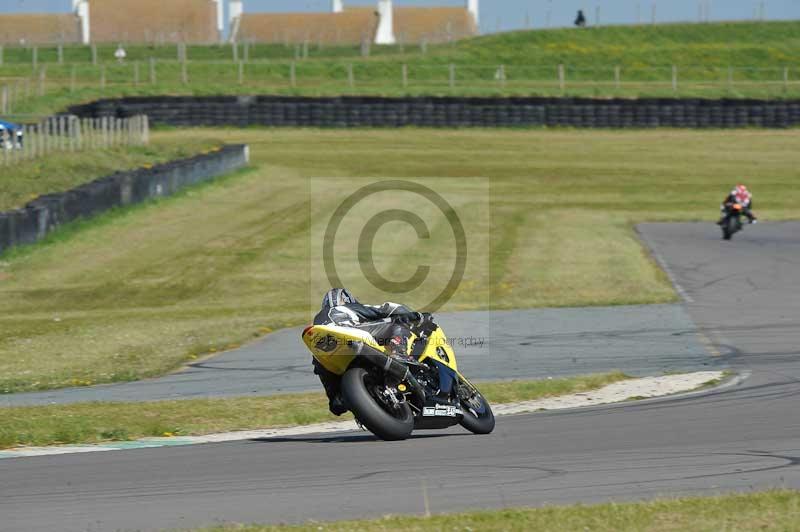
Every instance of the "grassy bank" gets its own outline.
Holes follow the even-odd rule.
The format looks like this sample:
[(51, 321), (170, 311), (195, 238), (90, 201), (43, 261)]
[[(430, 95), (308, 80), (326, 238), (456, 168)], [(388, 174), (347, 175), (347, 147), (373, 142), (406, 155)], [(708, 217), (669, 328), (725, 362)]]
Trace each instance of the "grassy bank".
[(0, 211), (21, 207), (29, 201), (40, 195), (65, 191), (98, 178), (120, 171), (136, 168), (146, 164), (157, 164), (171, 160), (193, 156), (218, 144), (211, 139), (190, 139), (164, 139), (156, 140), (147, 146), (137, 146), (101, 149), (77, 153), (57, 153), (36, 159), (17, 162), (11, 168), (0, 168)]
[[(14, 113), (49, 113), (76, 102), (121, 95), (269, 93), (315, 95), (362, 94), (399, 95), (556, 95), (581, 96), (794, 97), (800, 96), (800, 71), (795, 62), (800, 53), (800, 21), (649, 25), (527, 31), (498, 34), (428, 47), (424, 54), (418, 46), (374, 46), (369, 57), (360, 57), (360, 47), (348, 46), (324, 47), (310, 46), (307, 58), (298, 60), (296, 47), (271, 44), (251, 45), (241, 75), (230, 46), (189, 46), (185, 82), (175, 46), (129, 46), (127, 63), (119, 64), (112, 58), (115, 47), (101, 46), (98, 50), (99, 63), (93, 66), (89, 47), (66, 47), (63, 64), (58, 64), (56, 47), (39, 47), (37, 69), (33, 69), (33, 49), (8, 47), (0, 76), (9, 80), (30, 78), (32, 96), (14, 105)], [(45, 97), (37, 96), (40, 67), (46, 65)], [(558, 65), (565, 65), (565, 88), (558, 84)], [(672, 85), (672, 66), (679, 68), (677, 92)], [(407, 65), (407, 85), (402, 84), (402, 64)], [(455, 66), (454, 85), (450, 85), (450, 64)], [(295, 62), (295, 84), (291, 82), (291, 64)], [(352, 65), (353, 83), (349, 82), (348, 65)], [(498, 75), (500, 65), (504, 65), (505, 79)], [(620, 83), (616, 84), (615, 69), (619, 67)], [(151, 76), (150, 57), (156, 59)], [(242, 47), (237, 58), (245, 59)]]
[(760, 493), (659, 500), (639, 503), (563, 506), (534, 509), (513, 509), (434, 516), (430, 518), (398, 516), (368, 521), (352, 521), (333, 523), (318, 523), (296, 526), (229, 525), (203, 529), (207, 532), (251, 532), (356, 531), (371, 532), (400, 530), (407, 531), (456, 530), (569, 532), (577, 530), (590, 530), (594, 532), (669, 532), (683, 530), (702, 532), (786, 531), (797, 530), (797, 524), (800, 519), (800, 492), (792, 490), (775, 490)]
[[(85, 403), (70, 405), (0, 408), (0, 449), (26, 445), (42, 445), (88, 443), (112, 440), (125, 440), (148, 437), (200, 435), (221, 432), (304, 425), (340, 419), (352, 419), (349, 415), (338, 419), (329, 413), (325, 396), (322, 392), (264, 397), (153, 402), (147, 403)], [(605, 374), (539, 381), (525, 381), (484, 383), (479, 386), (491, 403), (532, 400), (594, 390), (629, 378), (620, 372)]]
[[(320, 252), (311, 250), (312, 231), (339, 203), (342, 191), (326, 196), (309, 177), (342, 177), (356, 185), (362, 178), (413, 177), (441, 192), (461, 213), (471, 250), (464, 282), (443, 310), (632, 304), (676, 301), (670, 283), (639, 243), (631, 224), (651, 220), (715, 220), (722, 197), (736, 181), (745, 181), (755, 193), (756, 209), (762, 220), (797, 219), (800, 190), (796, 185), (800, 137), (796, 131), (606, 131), (262, 130), (173, 130), (154, 134), (157, 142), (180, 143), (189, 138), (249, 143), (255, 169), (87, 228), (51, 245), (34, 246), (22, 256), (0, 263), (0, 296), (6, 312), (0, 313), (0, 391), (10, 392), (135, 379), (164, 373), (204, 353), (221, 350), (281, 327), (305, 323), (318, 306), (322, 288), (316, 271)], [(452, 253), (419, 243), (418, 235), (399, 226), (394, 238), (375, 241), (377, 269), (393, 279), (406, 279), (417, 264), (431, 265), (433, 289), (452, 272)], [(345, 282), (363, 299), (398, 298), (411, 305), (425, 305), (431, 298), (428, 292), (385, 296), (364, 279), (359, 268), (339, 266)], [(338, 243), (358, 242), (360, 225), (344, 225)], [(388, 196), (368, 208), (389, 207), (399, 199)]]

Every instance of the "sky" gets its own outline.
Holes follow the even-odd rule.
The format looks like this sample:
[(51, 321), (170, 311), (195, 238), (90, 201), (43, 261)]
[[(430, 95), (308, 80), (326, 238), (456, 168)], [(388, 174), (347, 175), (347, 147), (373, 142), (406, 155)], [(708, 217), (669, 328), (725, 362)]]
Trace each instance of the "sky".
[[(529, 27), (534, 28), (567, 26), (571, 24), (578, 9), (583, 9), (590, 24), (594, 22), (599, 12), (600, 24), (621, 24), (651, 21), (654, 4), (657, 22), (696, 21), (707, 13), (710, 20), (746, 20), (755, 18), (763, 7), (767, 19), (800, 19), (800, 0), (483, 0), (481, 4), (481, 32), (488, 33)], [(327, 11), (330, 7), (330, 0), (244, 0), (245, 12), (274, 11)], [(0, 12), (68, 12), (71, 8), (71, 0), (0, 0)], [(397, 6), (465, 6), (465, 0), (394, 0)], [(344, 0), (346, 5), (375, 5), (375, 0)]]

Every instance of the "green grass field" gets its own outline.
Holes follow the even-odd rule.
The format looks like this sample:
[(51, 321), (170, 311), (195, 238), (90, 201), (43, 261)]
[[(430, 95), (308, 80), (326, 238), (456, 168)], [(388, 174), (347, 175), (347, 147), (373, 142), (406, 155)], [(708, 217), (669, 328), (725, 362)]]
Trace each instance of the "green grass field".
[[(146, 437), (160, 437), (200, 435), (241, 430), (251, 430), (302, 425), (348, 419), (352, 419), (351, 414), (338, 418), (330, 414), (324, 393), (278, 395), (267, 397), (224, 398), (133, 403), (103, 403), (99, 402), (45, 406), (0, 408), (0, 449), (22, 446), (39, 446), (129, 440)], [(515, 381), (480, 384), (480, 388), (489, 401), (494, 404), (533, 400), (595, 390), (630, 378), (619, 372), (539, 381)]]
[[(277, 328), (305, 323), (318, 304), (323, 286), (313, 280), (320, 253), (310, 247), (312, 228), (331, 211), (342, 196), (317, 196), (308, 177), (415, 178), (439, 190), (462, 212), (472, 252), (463, 284), (443, 310), (654, 303), (676, 301), (673, 289), (638, 241), (631, 225), (644, 220), (715, 220), (722, 196), (740, 179), (751, 185), (761, 220), (797, 219), (800, 189), (796, 186), (800, 137), (796, 131), (670, 131), (346, 130), (170, 130), (154, 134), (155, 142), (178, 143), (186, 139), (250, 143), (254, 168), (154, 204), (112, 214), (83, 224), (80, 230), (56, 234), (51, 243), (24, 249), (0, 259), (0, 391), (12, 392), (135, 379), (162, 374), (200, 355), (238, 345)], [(377, 269), (393, 279), (404, 279), (417, 264), (431, 264), (434, 285), (452, 272), (452, 257), (418, 240), (415, 233), (402, 225), (377, 244)], [(365, 300), (382, 298), (356, 268), (342, 269), (351, 288)], [(413, 305), (425, 305), (431, 295), (421, 291), (395, 297)], [(354, 243), (358, 234), (344, 231), (336, 242)], [(374, 206), (387, 206), (385, 197)]]
[[(241, 81), (231, 46), (188, 46), (187, 83), (184, 83), (176, 46), (129, 46), (127, 64), (119, 65), (113, 58), (114, 47), (99, 47), (97, 65), (92, 65), (89, 47), (66, 47), (63, 65), (57, 62), (56, 47), (41, 47), (34, 70), (32, 48), (6, 48), (4, 65), (0, 69), (0, 84), (28, 79), (28, 85), (20, 85), (12, 112), (20, 114), (44, 114), (59, 110), (71, 103), (121, 95), (255, 93), (318, 95), (359, 94), (400, 95), (549, 95), (594, 96), (793, 97), (800, 97), (800, 37), (800, 21), (781, 22), (650, 25), (528, 31), (497, 34), (429, 47), (424, 55), (418, 46), (374, 46), (369, 57), (361, 57), (358, 47), (310, 47), (307, 59), (296, 59), (296, 47), (270, 44), (250, 46)], [(565, 90), (558, 83), (557, 66), (565, 65)], [(43, 98), (38, 96), (41, 67), (46, 68)], [(672, 65), (678, 66), (678, 91), (672, 88)], [(402, 84), (402, 64), (408, 65), (407, 87)], [(151, 80), (149, 58), (155, 58), (155, 80)], [(455, 65), (454, 86), (450, 86), (449, 64)], [(499, 65), (505, 65), (505, 82), (498, 80)], [(296, 63), (294, 87), (290, 76), (291, 62)], [(353, 65), (353, 85), (348, 81), (348, 65)], [(615, 68), (620, 67), (620, 85), (615, 83)], [(240, 46), (239, 59), (244, 60), (244, 51)]]
[(597, 505), (551, 506), (534, 509), (512, 509), (466, 513), (426, 517), (390, 516), (378, 520), (329, 523), (312, 523), (296, 526), (229, 525), (204, 529), (205, 532), (324, 532), (445, 531), (517, 531), (566, 532), (582, 531), (603, 532), (674, 532), (681, 531), (706, 532), (797, 531), (800, 518), (800, 492), (792, 490), (774, 490), (760, 493), (658, 500), (636, 503), (612, 503)]

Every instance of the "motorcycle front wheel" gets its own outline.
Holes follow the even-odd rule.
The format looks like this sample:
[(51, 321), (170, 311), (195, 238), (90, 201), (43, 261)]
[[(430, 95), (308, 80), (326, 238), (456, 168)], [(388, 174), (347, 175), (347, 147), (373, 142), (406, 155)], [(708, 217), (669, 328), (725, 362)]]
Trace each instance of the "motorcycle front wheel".
[(342, 393), (347, 405), (359, 422), (371, 432), (381, 439), (391, 441), (408, 439), (414, 427), (414, 419), (410, 406), (405, 402), (395, 405), (383, 400), (380, 394), (382, 384), (374, 381), (372, 375), (364, 368), (356, 367), (348, 370), (342, 378)]
[(476, 389), (473, 394), (470, 398), (461, 400), (461, 404), (463, 412), (463, 416), (460, 424), (466, 429), (475, 434), (489, 434), (495, 429), (495, 417), (487, 400)]

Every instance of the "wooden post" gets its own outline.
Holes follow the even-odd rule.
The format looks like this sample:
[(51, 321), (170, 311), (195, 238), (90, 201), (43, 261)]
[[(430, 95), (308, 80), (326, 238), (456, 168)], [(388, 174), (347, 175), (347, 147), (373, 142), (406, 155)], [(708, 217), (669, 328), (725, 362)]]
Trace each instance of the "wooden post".
[(293, 89), (297, 86), (296, 71), (296, 62), (292, 61), (290, 65), (290, 84)]
[(145, 145), (149, 144), (149, 117), (146, 115), (142, 115), (142, 144)]
[(46, 66), (43, 65), (39, 73), (38, 95), (41, 97), (45, 95), (46, 70)]
[(558, 76), (559, 88), (561, 92), (564, 92), (565, 88), (565, 68), (563, 64), (559, 64), (558, 67)]
[(156, 65), (156, 60), (154, 57), (150, 57), (149, 62), (149, 80), (151, 85), (157, 84)]
[(677, 91), (678, 89), (678, 69), (676, 65), (672, 65), (672, 87), (673, 91)]
[(408, 65), (403, 63), (402, 68), (402, 85), (404, 89), (408, 87)]
[(91, 52), (92, 64), (96, 66), (98, 62), (97, 44), (92, 44), (91, 47)]
[(352, 90), (354, 87), (355, 82), (354, 75), (353, 64), (348, 62), (347, 69), (348, 87)]
[(452, 89), (455, 87), (456, 77), (456, 69), (455, 64), (450, 63), (449, 68), (449, 88)]
[(618, 91), (621, 87), (621, 67), (619, 66), (615, 66), (614, 72), (615, 82), (615, 87)]
[(65, 148), (65, 125), (63, 116), (59, 116), (57, 120), (58, 149), (63, 152)]
[(243, 85), (244, 83), (244, 63), (245, 62), (242, 61), (238, 62), (238, 81), (239, 85)]

